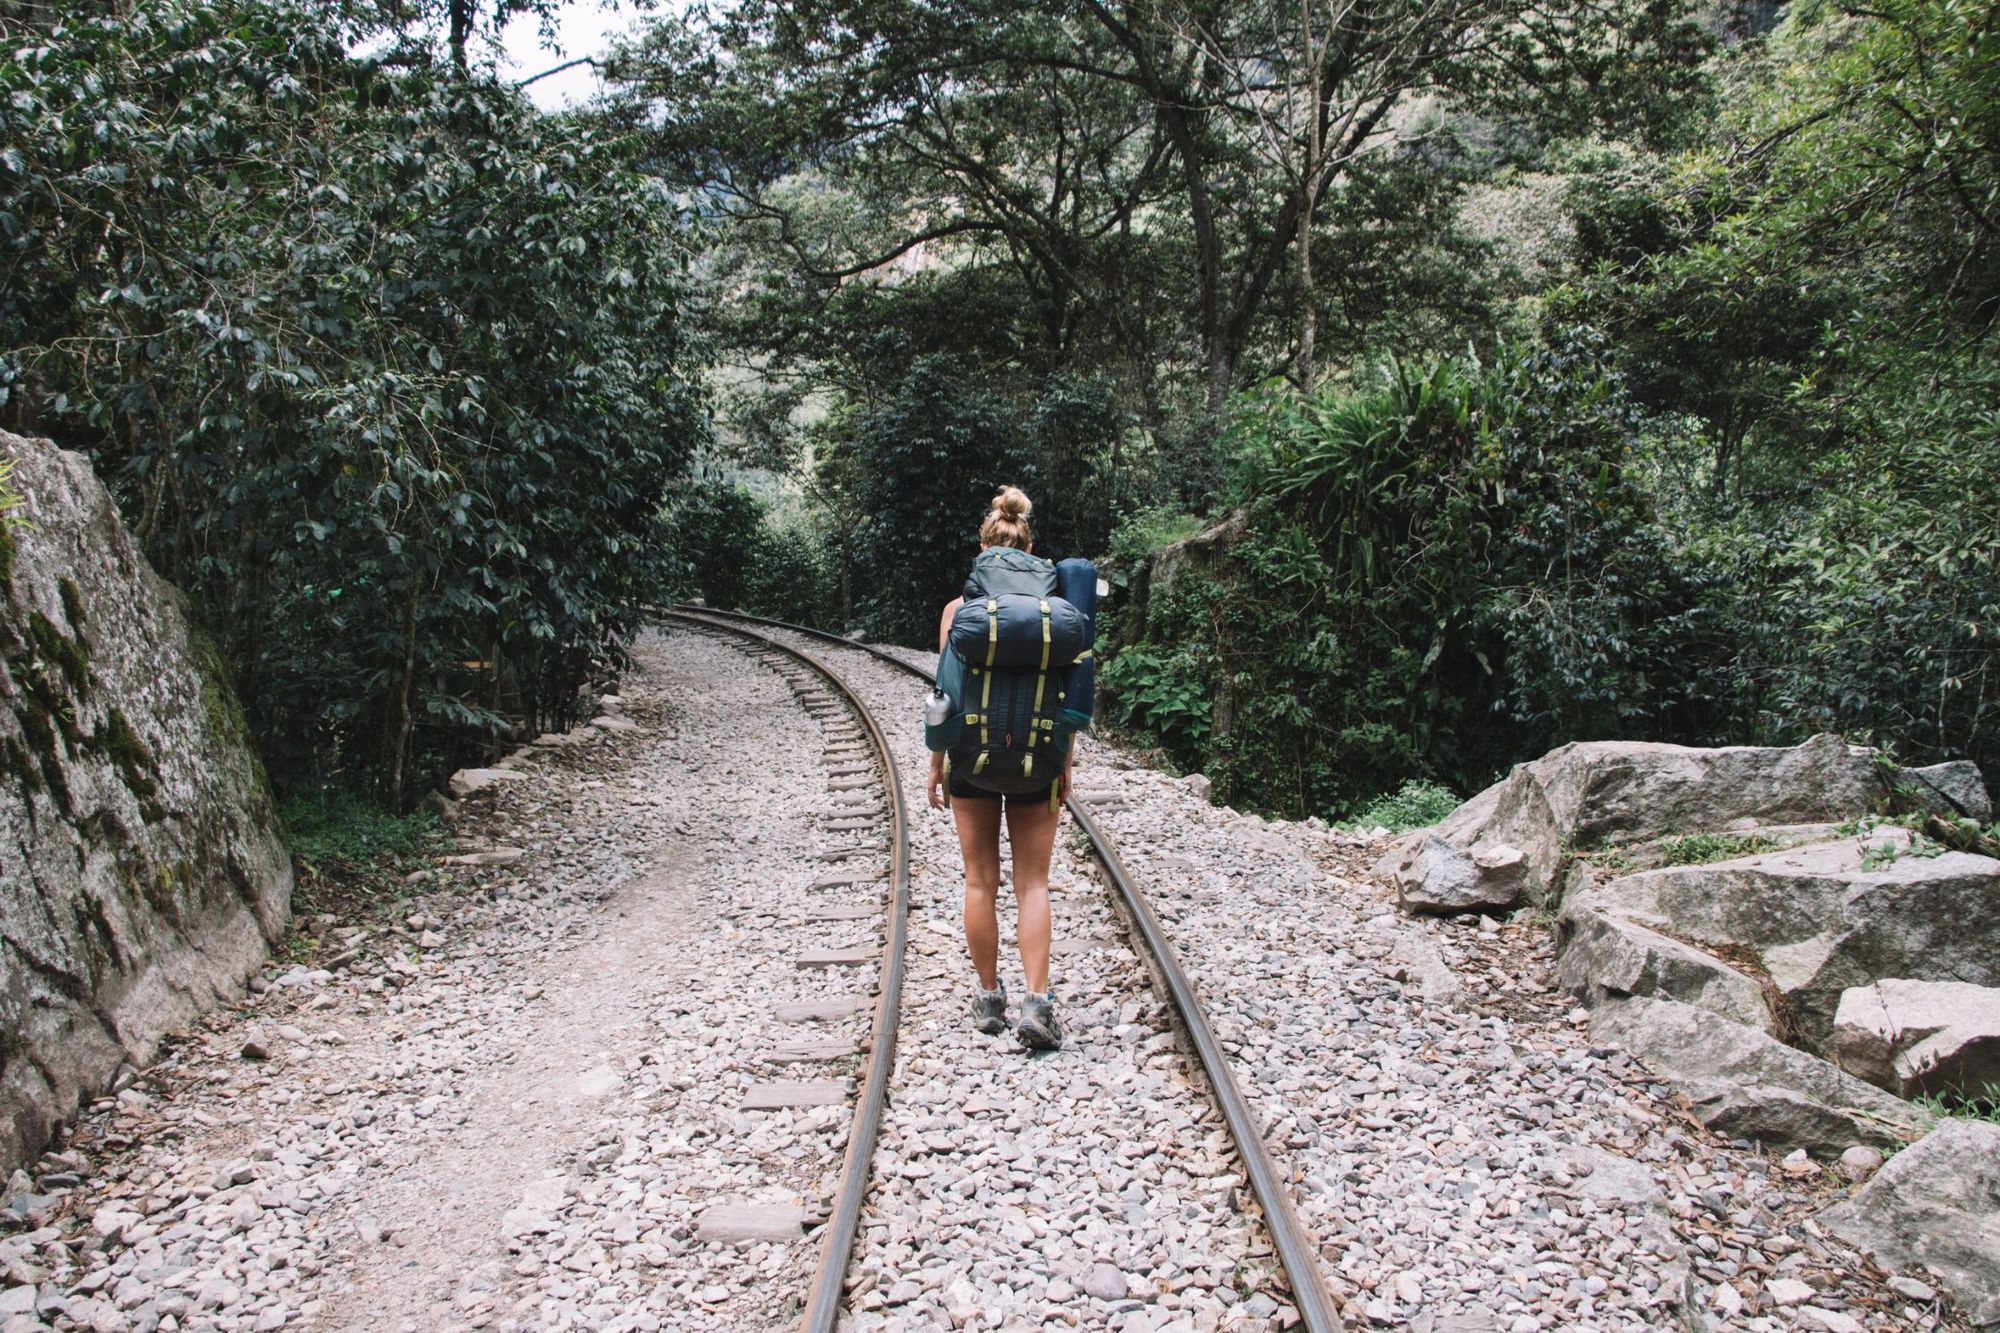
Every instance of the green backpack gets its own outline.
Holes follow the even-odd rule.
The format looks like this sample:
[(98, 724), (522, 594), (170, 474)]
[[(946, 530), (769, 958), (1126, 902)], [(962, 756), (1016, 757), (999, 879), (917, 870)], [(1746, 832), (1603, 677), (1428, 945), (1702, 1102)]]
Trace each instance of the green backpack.
[[(951, 714), (940, 728), (926, 728), (929, 748), (946, 751), (948, 769), (973, 787), (998, 794), (1020, 794), (1044, 789), (1061, 774), (1074, 732), (1089, 725), (1089, 715), (1068, 707), (1075, 670), (1091, 656), (1086, 617), (1056, 592), (1056, 571), (1051, 563), (1014, 548), (993, 547), (976, 559), (939, 666), (938, 685), (952, 702)], [(1075, 627), (1080, 620), (1087, 627), (1081, 637)]]

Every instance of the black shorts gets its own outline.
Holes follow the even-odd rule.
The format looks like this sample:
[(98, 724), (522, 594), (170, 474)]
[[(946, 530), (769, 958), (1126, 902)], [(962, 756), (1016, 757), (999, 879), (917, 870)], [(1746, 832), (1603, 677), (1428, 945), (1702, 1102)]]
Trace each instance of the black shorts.
[(1053, 782), (1037, 790), (1022, 793), (1004, 794), (977, 788), (970, 784), (969, 777), (956, 767), (948, 775), (947, 790), (952, 800), (998, 800), (1009, 806), (1017, 804), (1026, 805), (1040, 804), (1046, 806), (1049, 802)]

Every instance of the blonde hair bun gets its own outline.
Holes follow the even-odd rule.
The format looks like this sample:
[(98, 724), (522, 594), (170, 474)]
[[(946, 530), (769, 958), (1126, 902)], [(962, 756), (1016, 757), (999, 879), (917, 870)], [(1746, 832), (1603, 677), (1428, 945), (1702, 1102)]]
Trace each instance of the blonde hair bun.
[(1004, 546), (1027, 549), (1032, 545), (1032, 533), (1027, 520), (1032, 508), (1029, 498), (1018, 488), (1010, 485), (1002, 487), (993, 500), (991, 507), (980, 526), (980, 541), (987, 546)]

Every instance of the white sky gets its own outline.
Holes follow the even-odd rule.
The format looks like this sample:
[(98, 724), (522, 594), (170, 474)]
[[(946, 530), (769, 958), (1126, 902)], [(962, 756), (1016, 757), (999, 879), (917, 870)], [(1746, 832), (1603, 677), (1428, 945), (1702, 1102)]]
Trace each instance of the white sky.
[[(644, 18), (628, 3), (621, 9), (613, 9), (607, 0), (569, 0), (558, 16), (557, 51), (542, 46), (538, 22), (531, 15), (515, 19), (504, 31), (499, 70), (503, 78), (524, 79), (579, 56), (601, 56), (616, 38)], [(584, 101), (602, 89), (596, 69), (584, 64), (542, 80), (525, 89), (538, 106), (554, 109)]]

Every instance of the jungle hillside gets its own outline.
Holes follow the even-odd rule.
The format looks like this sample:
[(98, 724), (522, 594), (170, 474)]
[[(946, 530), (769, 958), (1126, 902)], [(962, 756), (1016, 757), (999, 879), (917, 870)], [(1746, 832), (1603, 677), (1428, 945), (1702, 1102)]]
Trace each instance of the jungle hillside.
[(1965, 0), (1334, 0), (1290, 6), (1167, 0), (761, 0), (634, 7), (591, 102), (549, 110), (494, 62), (502, 24), (556, 20), (559, 0), (66, 0), (0, 5), (0, 426), (88, 454), (148, 556), (213, 636), (286, 807), (409, 810), (453, 768), (577, 719), (585, 693), (613, 680), (648, 605), (686, 597), (919, 646), (965, 575), (986, 501), (1003, 482), (1029, 491), (1040, 554), (1096, 558), (1115, 590), (1101, 621), (1101, 722), (1249, 808), (1348, 819), (1389, 792), (1472, 791), (1555, 744), (1594, 739), (1787, 743), (1830, 729), (1916, 764), (1966, 756), (2000, 776), (2000, 10)]

